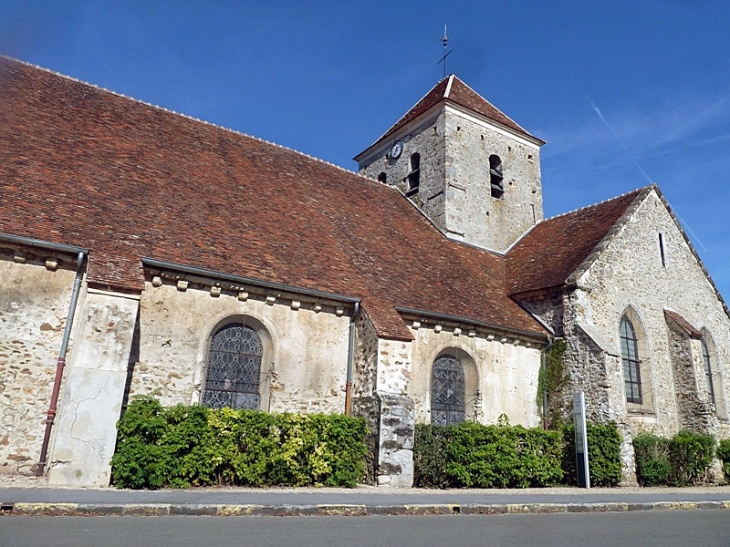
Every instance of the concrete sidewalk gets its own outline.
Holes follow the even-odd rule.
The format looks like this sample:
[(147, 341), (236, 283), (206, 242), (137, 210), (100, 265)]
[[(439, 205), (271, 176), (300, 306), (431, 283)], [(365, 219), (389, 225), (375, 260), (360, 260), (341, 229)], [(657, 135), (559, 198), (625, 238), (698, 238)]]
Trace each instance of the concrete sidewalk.
[(730, 487), (662, 488), (598, 488), (589, 490), (573, 488), (559, 488), (507, 490), (447, 490), (395, 489), (361, 486), (354, 489), (328, 488), (199, 488), (195, 489), (140, 491), (109, 488), (85, 489), (49, 488), (39, 479), (0, 480), (0, 512), (4, 515), (75, 515), (158, 516), (181, 515), (233, 516), (350, 515), (398, 515), (544, 513), (714, 509), (730, 509)]

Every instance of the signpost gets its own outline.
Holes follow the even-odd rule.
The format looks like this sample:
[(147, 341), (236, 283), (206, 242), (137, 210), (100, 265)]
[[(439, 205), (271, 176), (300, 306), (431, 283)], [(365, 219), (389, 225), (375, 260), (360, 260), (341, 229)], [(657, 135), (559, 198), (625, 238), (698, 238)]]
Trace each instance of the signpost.
[(590, 488), (589, 464), (587, 435), (585, 413), (585, 404), (584, 393), (581, 391), (575, 393), (573, 399), (573, 412), (575, 431), (576, 465), (576, 470), (578, 482), (578, 486), (584, 488)]

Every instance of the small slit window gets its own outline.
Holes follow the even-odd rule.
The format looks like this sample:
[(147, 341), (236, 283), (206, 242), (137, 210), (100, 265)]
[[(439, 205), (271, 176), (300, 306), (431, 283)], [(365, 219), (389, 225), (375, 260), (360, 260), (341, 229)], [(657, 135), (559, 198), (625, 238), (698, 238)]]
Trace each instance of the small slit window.
[(665, 251), (663, 235), (664, 234), (660, 233), (658, 235), (659, 248), (662, 267), (666, 268), (666, 262)]
[(410, 170), (407, 179), (408, 187), (405, 195), (409, 197), (418, 193), (420, 182), (420, 153), (413, 153), (410, 158)]
[(494, 154), (489, 156), (489, 176), (491, 192), (491, 196), (498, 199), (503, 197), (504, 193), (503, 176), (503, 170), (501, 158)]

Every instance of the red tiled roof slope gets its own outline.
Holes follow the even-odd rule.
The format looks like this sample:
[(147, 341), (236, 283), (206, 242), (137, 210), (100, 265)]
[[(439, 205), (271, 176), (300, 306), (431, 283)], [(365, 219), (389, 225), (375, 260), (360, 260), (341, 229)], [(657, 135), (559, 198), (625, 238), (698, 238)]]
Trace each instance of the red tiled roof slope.
[(448, 100), (505, 126), (517, 132), (530, 137), (535, 138), (524, 129), (482, 97), (453, 74), (440, 81), (415, 105), (378, 139), (376, 143), (385, 139), (439, 103)]
[(407, 339), (411, 336), (394, 305), (443, 313), (541, 334), (545, 331), (507, 296), (503, 257), (447, 240), (396, 190), (285, 148), (156, 108), (22, 63), (0, 57), (0, 232), (89, 248), (88, 282), (139, 292), (143, 287), (141, 256), (231, 274), (359, 298), (381, 337)]
[(546, 220), (537, 225), (527, 234), (509, 251), (507, 258), (509, 281), (508, 291), (512, 294), (521, 293), (563, 285), (569, 277), (590, 255), (638, 196), (648, 189), (642, 188), (607, 201)]

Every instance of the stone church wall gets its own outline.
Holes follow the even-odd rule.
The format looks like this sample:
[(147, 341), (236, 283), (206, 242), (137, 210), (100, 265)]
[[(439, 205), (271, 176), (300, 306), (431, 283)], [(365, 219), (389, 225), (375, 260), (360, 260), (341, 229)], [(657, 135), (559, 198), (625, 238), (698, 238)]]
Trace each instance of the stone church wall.
[[(449, 109), (445, 114), (445, 132), (447, 141), (445, 153), (446, 177), (446, 212), (445, 227), (450, 236), (502, 253), (531, 227), (543, 218), (542, 192), (538, 146), (520, 138), (494, 128), (478, 120)], [(501, 198), (492, 197), (489, 172), (490, 168), (489, 157), (494, 154), (500, 157), (502, 164), (504, 194)]]
[(41, 447), (59, 352), (67, 317), (75, 274), (74, 259), (62, 263), (58, 257), (46, 261), (46, 256), (15, 252), (9, 249), (0, 249), (0, 367), (0, 473), (31, 474), (31, 467), (39, 461)]
[(166, 280), (160, 287), (147, 283), (140, 302), (139, 329), (139, 360), (134, 366), (129, 395), (158, 393), (164, 405), (197, 403), (201, 400), (209, 340), (214, 331), (230, 319), (247, 322), (261, 334), (264, 347), (262, 366), (261, 410), (324, 413), (344, 412), (346, 373), (348, 355), (349, 317), (341, 307), (325, 306), (315, 312), (314, 305), (268, 295), (250, 294), (242, 301), (238, 294), (224, 290), (217, 296), (207, 287), (181, 289)]
[[(579, 279), (566, 315), (566, 332), (575, 328), (572, 322), (586, 323), (601, 336), (609, 352), (617, 356), (606, 360), (606, 375), (608, 386), (608, 417), (621, 420), (625, 415), (633, 432), (648, 431), (663, 435), (673, 435), (682, 425), (678, 417), (677, 400), (686, 397), (707, 400), (706, 388), (700, 392), (697, 382), (676, 382), (672, 366), (670, 336), (663, 309), (675, 311), (697, 329), (708, 329), (714, 340), (722, 382), (722, 392), (717, 398), (728, 399), (727, 377), (730, 360), (730, 322), (703, 271), (658, 195), (652, 192), (636, 210), (608, 247)], [(633, 309), (646, 338), (639, 343), (646, 347), (648, 374), (642, 375), (642, 382), (647, 383), (650, 404), (642, 406), (628, 404), (625, 399), (620, 355), (619, 324), (623, 313), (629, 308)], [(720, 423), (720, 434), (727, 433), (726, 425)], [(695, 366), (694, 378), (704, 373)]]
[[(382, 172), (387, 176), (387, 184), (395, 186), (406, 194), (409, 189), (408, 175), (411, 171), (411, 156), (415, 153), (420, 154), (419, 173), (419, 191), (409, 198), (417, 205), (441, 228), (445, 228), (444, 219), (444, 205), (445, 195), (443, 186), (444, 172), (444, 116), (440, 115), (426, 119), (407, 133), (402, 135), (398, 133), (370, 158), (364, 161), (359, 173), (376, 180)], [(392, 146), (397, 140), (403, 141), (403, 151), (398, 158), (389, 157)]]
[(432, 365), (439, 356), (449, 354), (460, 360), (465, 370), (465, 398), (467, 419), (489, 424), (496, 423), (501, 414), (506, 414), (512, 424), (519, 424), (529, 427), (535, 427), (540, 425), (536, 400), (538, 377), (541, 360), (541, 349), (534, 344), (510, 337), (476, 333), (470, 336), (468, 331), (455, 334), (453, 328), (436, 329), (432, 326), (415, 328), (411, 327), (411, 331), (415, 337), (408, 393), (414, 402), (417, 422), (431, 423), (431, 383)]

